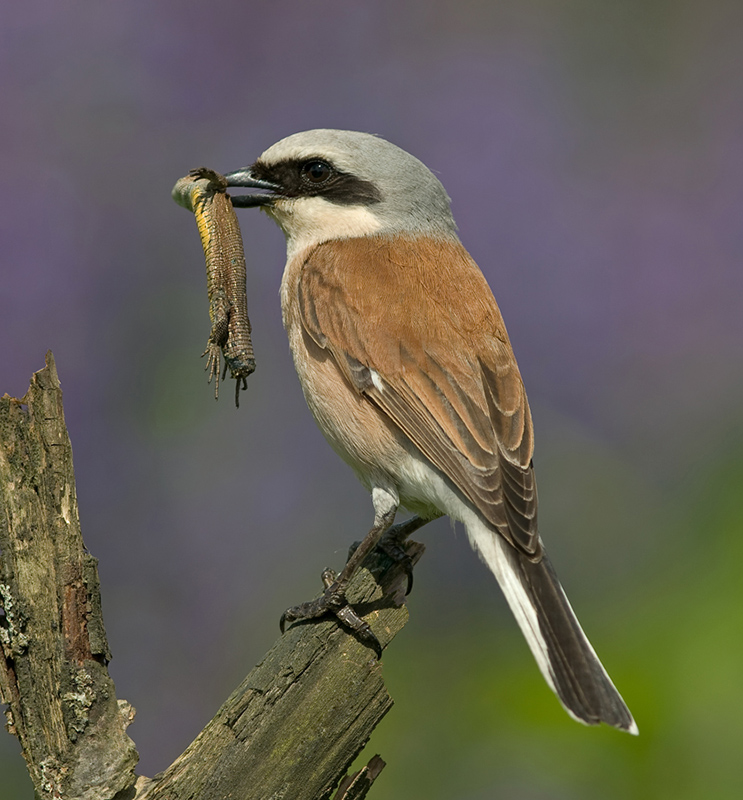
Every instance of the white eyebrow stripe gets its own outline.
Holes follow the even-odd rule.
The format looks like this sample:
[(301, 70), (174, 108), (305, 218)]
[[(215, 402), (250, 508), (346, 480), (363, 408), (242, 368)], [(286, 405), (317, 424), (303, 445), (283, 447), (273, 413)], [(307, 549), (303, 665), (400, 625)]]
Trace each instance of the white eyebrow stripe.
[(280, 143), (271, 147), (257, 159), (268, 167), (274, 166), (282, 162), (301, 161), (312, 159), (317, 159), (330, 162), (337, 168), (345, 172), (353, 172), (354, 164), (345, 151), (341, 148), (336, 149), (332, 145), (324, 144), (321, 149), (314, 145), (298, 145), (294, 143)]

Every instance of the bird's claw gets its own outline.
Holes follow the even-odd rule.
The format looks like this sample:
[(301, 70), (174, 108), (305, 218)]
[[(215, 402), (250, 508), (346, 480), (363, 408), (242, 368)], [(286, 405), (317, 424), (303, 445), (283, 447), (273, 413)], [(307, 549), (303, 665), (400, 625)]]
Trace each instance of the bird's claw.
[(394, 562), (399, 563), (407, 578), (407, 587), (404, 594), (409, 595), (413, 587), (413, 562), (403, 546), (401, 540), (394, 536), (389, 536), (385, 535), (376, 547), (381, 550)]
[(347, 601), (345, 595), (336, 582), (336, 574), (333, 570), (327, 569), (322, 574), (322, 581), (326, 591), (320, 597), (287, 609), (282, 615), (280, 621), (280, 629), (283, 635), (287, 623), (292, 623), (299, 620), (312, 619), (318, 618), (330, 613), (334, 614), (342, 624), (351, 629), (363, 643), (375, 651), (378, 659), (382, 657), (382, 647), (378, 639), (367, 622), (361, 618)]
[[(413, 587), (413, 572), (414, 562), (407, 553), (404, 546), (407, 534), (401, 536), (398, 529), (403, 526), (395, 526), (388, 531), (382, 538), (377, 545), (377, 549), (383, 552), (389, 559), (402, 567), (407, 579), (407, 587), (405, 593), (406, 597), (410, 593)], [(360, 544), (360, 542), (354, 542), (349, 549), (348, 556), (349, 560)]]

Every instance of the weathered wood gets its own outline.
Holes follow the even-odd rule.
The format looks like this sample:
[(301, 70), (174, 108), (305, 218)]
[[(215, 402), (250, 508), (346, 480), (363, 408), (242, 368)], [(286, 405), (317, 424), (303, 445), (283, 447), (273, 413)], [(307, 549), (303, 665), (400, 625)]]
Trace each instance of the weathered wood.
[[(215, 800), (219, 798), (317, 800), (328, 798), (367, 741), (374, 727), (393, 705), (383, 683), (382, 666), (373, 653), (334, 621), (297, 623), (285, 633), (257, 667), (246, 678), (193, 743), (149, 790), (138, 796), (138, 800)], [(374, 554), (352, 582), (348, 597), (386, 647), (407, 621), (407, 609), (401, 604), (408, 578), (401, 564), (392, 565), (387, 556)], [(422, 555), (423, 545), (411, 543), (408, 551), (415, 562)], [(365, 773), (369, 786), (383, 766), (375, 762), (375, 769)], [(347, 797), (364, 797), (365, 793), (351, 794)]]
[(64, 421), (60, 388), (52, 353), (47, 354), (47, 367), (34, 375), (28, 393), (21, 401), (5, 396), (0, 399), (0, 603), (5, 616), (0, 616), (0, 700), (7, 704), (8, 729), (19, 738), (38, 797), (107, 800), (133, 783), (137, 753), (125, 730), (134, 713), (126, 702), (118, 703), (106, 665), (110, 656), (102, 622), (96, 560), (85, 551), (80, 530), (71, 449)]
[(366, 796), (373, 782), (386, 765), (379, 755), (375, 755), (367, 765), (352, 775), (347, 775), (342, 779), (337, 792), (332, 800), (363, 800)]
[[(362, 800), (385, 763), (377, 756), (354, 775), (343, 777), (392, 703), (383, 683), (382, 667), (375, 654), (332, 620), (294, 624), (276, 643), (179, 759), (154, 780), (134, 775), (137, 753), (125, 731), (135, 712), (126, 701), (118, 701), (106, 666), (110, 658), (102, 617), (96, 560), (85, 551), (80, 531), (70, 443), (64, 422), (60, 388), (52, 353), (47, 354), (47, 367), (35, 374), (25, 398), (0, 397), (0, 702), (8, 704), (8, 729), (19, 738), (38, 797), (83, 800), (218, 800), (224, 798), (326, 800), (338, 786), (334, 800)], [(347, 595), (385, 647), (408, 620), (403, 603), (408, 578), (403, 565), (375, 553), (353, 579)], [(424, 546), (409, 542), (407, 550), (414, 563), (421, 557)]]

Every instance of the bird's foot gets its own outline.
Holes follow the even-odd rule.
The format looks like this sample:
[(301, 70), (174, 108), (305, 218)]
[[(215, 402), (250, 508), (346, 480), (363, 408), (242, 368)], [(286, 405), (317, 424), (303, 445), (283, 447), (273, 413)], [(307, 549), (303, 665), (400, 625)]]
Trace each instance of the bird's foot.
[[(405, 595), (409, 594), (413, 586), (413, 570), (414, 562), (408, 554), (405, 544), (409, 536), (429, 521), (416, 515), (408, 520), (392, 526), (384, 534), (376, 546), (394, 562), (400, 564), (407, 578), (407, 587)], [(350, 558), (360, 543), (354, 543), (349, 550), (349, 558)]]
[(280, 622), (280, 627), (282, 634), (287, 623), (291, 623), (299, 620), (316, 619), (330, 613), (334, 614), (344, 625), (352, 630), (362, 642), (375, 651), (377, 658), (381, 658), (382, 652), (381, 644), (369, 625), (361, 618), (347, 601), (345, 595), (345, 587), (340, 584), (334, 571), (327, 568), (322, 574), (322, 580), (326, 591), (318, 598), (287, 609), (282, 616)]
[(407, 578), (407, 587), (405, 593), (407, 595), (411, 592), (413, 585), (413, 561), (408, 554), (404, 546), (405, 541), (412, 531), (408, 530), (405, 522), (390, 528), (384, 535), (378, 544), (377, 547), (389, 557), (392, 561), (400, 564)]

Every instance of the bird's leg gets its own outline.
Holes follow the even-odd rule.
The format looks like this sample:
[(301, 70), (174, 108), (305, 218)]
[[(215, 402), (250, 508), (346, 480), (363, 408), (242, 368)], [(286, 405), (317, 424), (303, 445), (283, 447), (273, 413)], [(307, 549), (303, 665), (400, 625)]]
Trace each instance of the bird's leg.
[(347, 603), (345, 594), (351, 579), (362, 562), (392, 525), (398, 504), (385, 492), (387, 502), (380, 503), (375, 495), (375, 519), (374, 524), (362, 542), (351, 555), (340, 574), (328, 569), (323, 572), (322, 579), (325, 589), (322, 596), (314, 600), (289, 608), (281, 617), (280, 626), (282, 634), (286, 624), (297, 620), (318, 618), (329, 612), (335, 614), (342, 623), (356, 632), (360, 639), (375, 650), (377, 656), (381, 657), (382, 650), (379, 641), (367, 623), (357, 615), (353, 608)]

